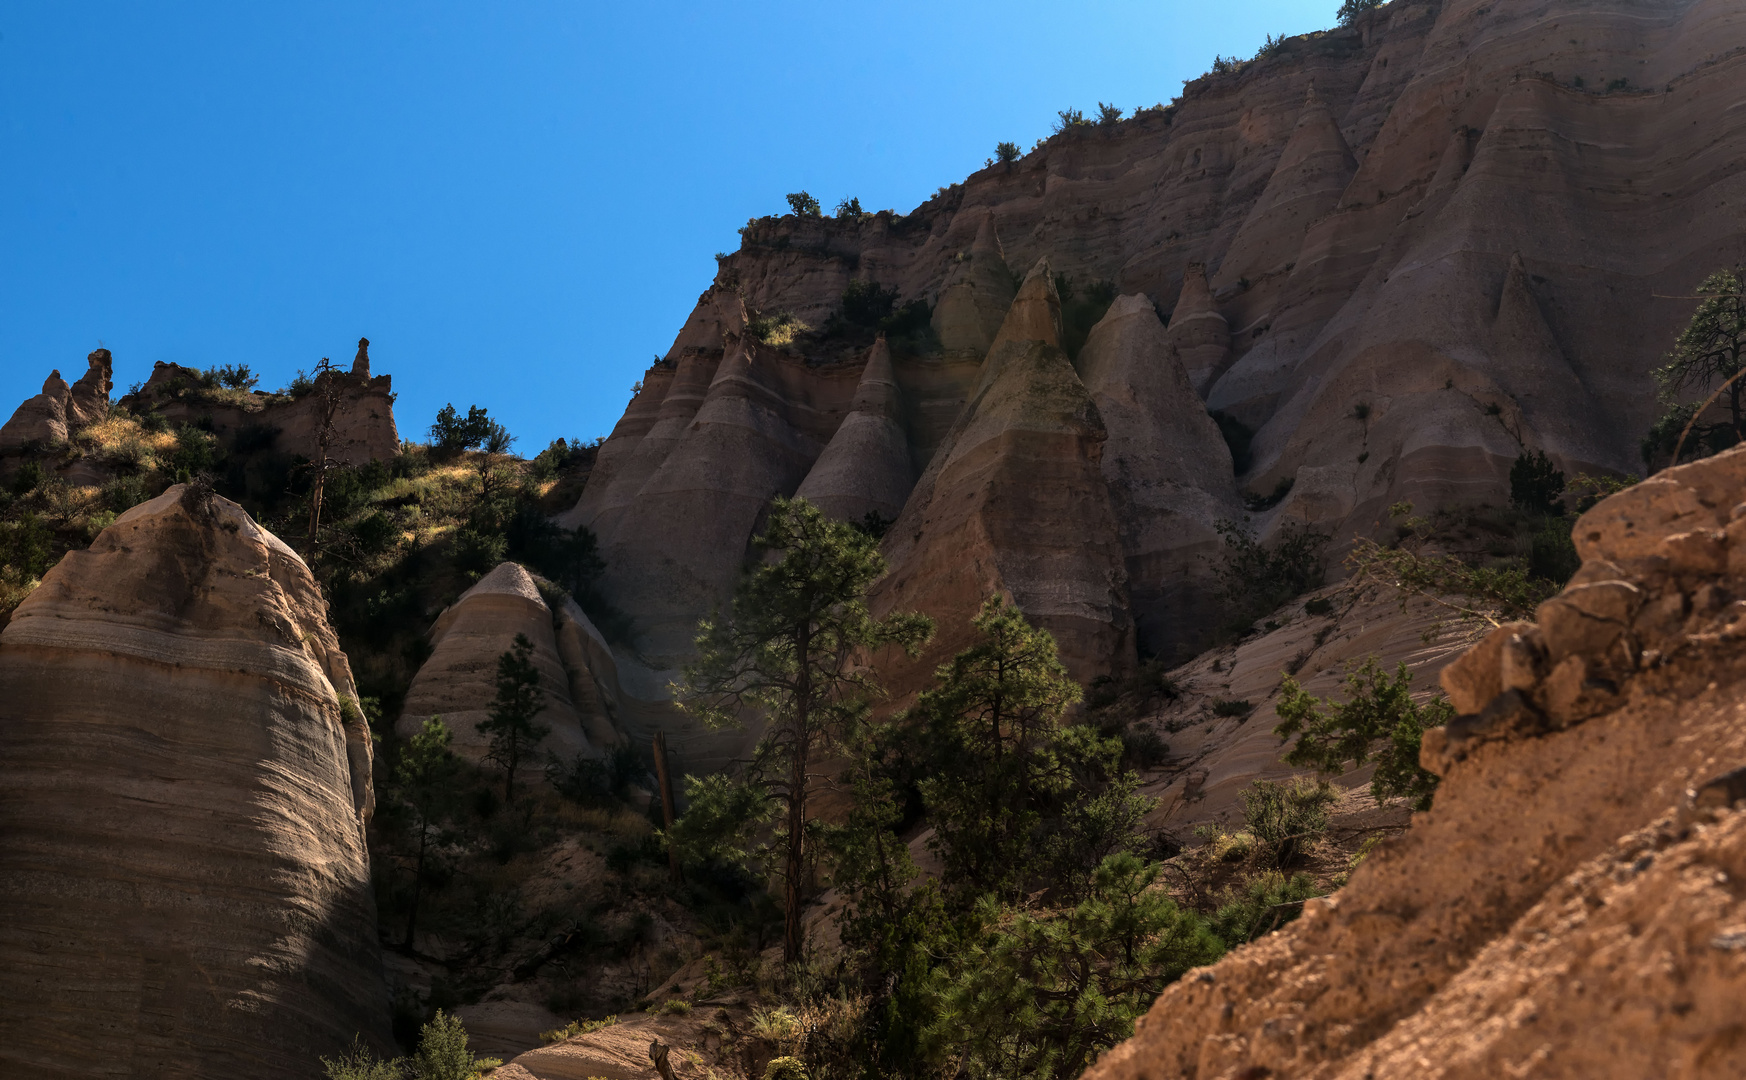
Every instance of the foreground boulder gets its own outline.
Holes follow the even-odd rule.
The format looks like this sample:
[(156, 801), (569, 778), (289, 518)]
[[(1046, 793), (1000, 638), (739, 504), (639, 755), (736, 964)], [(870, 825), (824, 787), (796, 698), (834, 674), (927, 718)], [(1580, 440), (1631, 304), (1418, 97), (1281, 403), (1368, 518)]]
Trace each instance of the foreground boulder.
[(312, 575), (295, 553), (235, 505), (183, 484), (119, 517), (89, 548), (68, 554), (21, 605), (0, 637), (0, 1062), (10, 1076), (309, 1077), (318, 1054), (334, 1054), (359, 1034), (385, 1045), (388, 1023), (364, 833), (371, 806), (371, 745), (349, 671)]
[(1591, 1078), (1746, 1076), (1739, 1004), (1746, 993), (1746, 772), (1746, 725), (1740, 722), (1746, 672), (1746, 451), (1666, 471), (1597, 505), (1574, 528), (1584, 566), (1563, 594), (1541, 606), (1535, 621), (1503, 625), (1443, 672), (1442, 681), (1462, 716), (1425, 736), (1422, 762), (1445, 778), (1432, 809), (1363, 863), (1340, 893), (1308, 904), (1300, 921), (1171, 986), (1138, 1025), (1135, 1036), (1086, 1074), (1093, 1080), (1262, 1077), (1481, 1078), (1512, 1076)]

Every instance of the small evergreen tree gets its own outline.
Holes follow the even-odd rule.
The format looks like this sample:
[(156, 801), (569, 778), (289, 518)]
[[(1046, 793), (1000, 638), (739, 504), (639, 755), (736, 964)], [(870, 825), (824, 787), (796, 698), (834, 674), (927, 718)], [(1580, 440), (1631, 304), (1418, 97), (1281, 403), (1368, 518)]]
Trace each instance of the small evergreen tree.
[(821, 206), (817, 198), (804, 191), (787, 194), (786, 200), (793, 213), (804, 218), (817, 218), (822, 216)]
[[(784, 953), (787, 963), (798, 960), (803, 949), (801, 913), (812, 849), (807, 803), (816, 753), (836, 743), (879, 690), (855, 657), (868, 650), (894, 644), (914, 654), (931, 634), (932, 624), (923, 616), (899, 614), (876, 621), (867, 609), (864, 592), (886, 570), (875, 541), (851, 525), (827, 518), (804, 499), (775, 499), (771, 506), (765, 532), (753, 541), (757, 551), (781, 554), (750, 569), (736, 588), (729, 617), (700, 622), (697, 659), (686, 668), (676, 696), (682, 707), (712, 726), (736, 725), (749, 713), (763, 714), (767, 726), (740, 785), (778, 803), (785, 812), (779, 836), (785, 911)], [(751, 801), (719, 784), (722, 800), (734, 801), (742, 812)]]
[(550, 731), (549, 726), (536, 723), (534, 718), (546, 708), (538, 670), (531, 661), (532, 644), (524, 634), (517, 633), (510, 650), (499, 657), (495, 699), (489, 709), (489, 718), (475, 726), (490, 739), (487, 758), (505, 770), (505, 802), (514, 804), (515, 775)]
[(835, 209), (835, 217), (842, 220), (858, 220), (863, 216), (864, 211), (857, 197), (847, 197), (839, 202)]
[(1367, 13), (1381, 7), (1384, 0), (1344, 0), (1337, 12), (1337, 19), (1340, 25), (1344, 27), (1353, 25)]
[(442, 454), (453, 455), (465, 450), (478, 447), (490, 433), (491, 420), (486, 409), (479, 406), (470, 406), (466, 416), (462, 417), (450, 402), (440, 411), (430, 430), (432, 448)]
[(419, 1048), (409, 1061), (411, 1076), (421, 1080), (475, 1080), (501, 1064), (498, 1059), (475, 1057), (468, 1046), (468, 1035), (460, 1018), (439, 1010), (431, 1021), (422, 1027)]
[(981, 910), (989, 929), (965, 953), (959, 975), (943, 997), (940, 1027), (953, 1033), (971, 1076), (1068, 1080), (1079, 1075), (1099, 1053), (1131, 1036), (1134, 1019), (1150, 1007), (1164, 987), (1193, 967), (1210, 963), (1221, 955), (1224, 947), (1197, 915), (1182, 910), (1155, 885), (1161, 867), (1124, 852), (1107, 858), (1096, 870), (1087, 899), (1061, 912), (1001, 911), (986, 899)]
[(1017, 160), (1020, 155), (1020, 148), (1016, 143), (1008, 141), (997, 142), (995, 159), (1004, 164), (1009, 164)]
[(431, 717), (402, 749), (394, 771), (394, 792), (412, 816), (415, 840), (411, 856), (413, 889), (408, 911), (404, 940), (407, 950), (413, 949), (419, 908), (431, 860), (431, 843), (440, 841), (442, 823), (453, 812), (454, 784), (460, 764), (450, 749), (452, 733), (440, 717)]
[(1562, 514), (1564, 508), (1560, 505), (1567, 479), (1542, 450), (1521, 453), (1510, 468), (1511, 504), (1530, 513), (1542, 515)]
[[(1746, 439), (1746, 378), (1736, 379), (1746, 362), (1746, 268), (1714, 272), (1698, 287), (1699, 305), (1662, 366), (1654, 371), (1663, 413), (1642, 446), (1646, 463), (1661, 453), (1672, 454), (1688, 423), (1697, 418), (1680, 456), (1707, 446), (1712, 453)], [(1721, 385), (1726, 417), (1709, 423), (1697, 415), (1700, 403), (1680, 402), (1680, 395), (1687, 392), (1703, 393)]]
[(1122, 119), (1124, 110), (1114, 104), (1099, 102), (1097, 123), (1102, 126), (1112, 126)]
[(1407, 798), (1416, 810), (1429, 808), (1439, 778), (1419, 766), (1419, 752), (1423, 731), (1446, 723), (1455, 716), (1453, 707), (1439, 694), (1420, 704), (1411, 697), (1411, 676), (1403, 662), (1392, 679), (1372, 655), (1345, 679), (1349, 699), (1343, 704), (1306, 693), (1290, 674), (1283, 678), (1277, 712), (1281, 720), (1274, 733), (1284, 741), (1296, 736), (1299, 740), (1282, 759), (1291, 765), (1311, 767), (1323, 773), (1337, 773), (1377, 762), (1370, 790), (1378, 803), (1397, 796)]

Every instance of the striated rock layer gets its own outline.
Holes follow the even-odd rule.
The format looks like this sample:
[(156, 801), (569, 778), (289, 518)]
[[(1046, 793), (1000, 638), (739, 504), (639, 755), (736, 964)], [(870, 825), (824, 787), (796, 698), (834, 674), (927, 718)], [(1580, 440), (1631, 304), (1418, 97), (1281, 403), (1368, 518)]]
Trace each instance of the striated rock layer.
[(1746, 727), (1746, 450), (1662, 473), (1597, 505), (1573, 529), (1584, 566), (1563, 593), (1539, 607), (1535, 621), (1501, 626), (1442, 672), (1442, 683), (1462, 716), (1425, 736), (1422, 762), (1444, 778), (1431, 810), (1361, 864), (1346, 887), (1326, 901), (1310, 901), (1301, 920), (1185, 978), (1165, 992), (1128, 1041), (1087, 1073), (1088, 1080), (1260, 1077), (1423, 1078), (1562, 1077), (1607, 1080), (1659, 1076), (1718, 1078), (1746, 1075), (1739, 1004), (1746, 992), (1746, 897)]
[(359, 1034), (386, 1046), (388, 1022), (363, 831), (372, 807), (370, 737), (318, 587), (297, 555), (233, 504), (185, 485), (122, 514), (89, 548), (68, 554), (19, 608), (0, 637), (0, 1061), (9, 1073), (47, 1077), (309, 1077), (317, 1054), (334, 1054)]

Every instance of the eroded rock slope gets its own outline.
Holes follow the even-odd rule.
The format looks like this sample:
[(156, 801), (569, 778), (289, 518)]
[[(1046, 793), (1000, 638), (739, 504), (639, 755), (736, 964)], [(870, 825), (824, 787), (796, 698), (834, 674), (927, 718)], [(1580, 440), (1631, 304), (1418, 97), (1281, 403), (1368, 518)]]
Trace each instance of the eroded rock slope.
[(350, 674), (314, 578), (296, 554), (233, 503), (181, 484), (120, 516), (87, 550), (70, 552), (18, 609), (0, 637), (0, 1061), (11, 1074), (50, 1077), (308, 1077), (316, 1054), (339, 1052), (357, 1033), (386, 1046), (388, 1022), (364, 832), (373, 804), (371, 743)]
[(1746, 586), (1746, 450), (1662, 473), (1595, 506), (1574, 527), (1584, 566), (1566, 590), (1540, 607), (1535, 621), (1499, 627), (1442, 673), (1442, 682), (1463, 715), (1426, 735), (1422, 761), (1444, 778), (1431, 811), (1365, 861), (1334, 897), (1309, 903), (1300, 921), (1187, 976), (1163, 994), (1129, 1040), (1087, 1073), (1089, 1080), (1295, 1078), (1734, 1077), (1746, 1073), (1739, 1004), (1746, 991)]
[[(1620, 5), (1577, 0), (1395, 0), (1346, 28), (1290, 40), (1275, 54), (1187, 84), (1180, 101), (1115, 124), (1069, 129), (1013, 163), (986, 168), (906, 214), (883, 212), (854, 219), (768, 218), (752, 222), (667, 355), (648, 372), (569, 522), (599, 531), (609, 568), (603, 591), (638, 622), (641, 654), (619, 657), (631, 696), (655, 701), (688, 651), (694, 622), (725, 599), (771, 495), (814, 492), (845, 516), (904, 503), (887, 543), (896, 571), (968, 594), (1004, 583), (1011, 565), (1029, 567), (1006, 585), (1028, 614), (1061, 635), (1075, 676), (1085, 680), (1148, 655), (1192, 656), (1212, 617), (1200, 572), (1218, 517), (1240, 516), (1240, 495), (1282, 497), (1253, 521), (1262, 536), (1304, 521), (1344, 543), (1405, 499), (1423, 510), (1506, 499), (1508, 466), (1523, 451), (1545, 451), (1567, 474), (1630, 471), (1655, 407), (1650, 371), (1689, 312), (1693, 285), (1746, 253), (1737, 207), (1746, 201), (1746, 113), (1730, 107), (1746, 85), (1746, 11), (1722, 0)], [(961, 435), (970, 424), (991, 422), (991, 393), (1018, 400), (996, 361), (1003, 326), (1020, 322), (1037, 342), (1035, 299), (1014, 301), (1017, 281), (1043, 259), (1082, 307), (1094, 281), (1121, 297), (1083, 347), (1060, 339), (1067, 362), (1026, 361), (1032, 401), (979, 445), (1001, 447), (1016, 479), (995, 514), (964, 508), (995, 496), (996, 458), (959, 508), (938, 502), (948, 469), (970, 478)], [(780, 312), (822, 329), (856, 280), (930, 303), (932, 336), (858, 351), (826, 333), (786, 338), (768, 331)], [(1234, 460), (1210, 434), (1208, 408), (1254, 434)], [(1065, 515), (970, 537), (966, 526), (1029, 508)], [(1059, 415), (1048, 438), (1030, 422), (1051, 408)]]

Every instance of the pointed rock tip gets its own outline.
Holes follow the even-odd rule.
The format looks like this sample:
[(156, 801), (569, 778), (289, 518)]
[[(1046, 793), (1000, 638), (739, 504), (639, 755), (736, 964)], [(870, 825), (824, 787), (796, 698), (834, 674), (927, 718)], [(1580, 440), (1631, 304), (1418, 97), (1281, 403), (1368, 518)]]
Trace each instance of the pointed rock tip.
[(1059, 348), (1061, 335), (1060, 320), (1060, 302), (1047, 256), (1037, 261), (1029, 272), (1011, 304), (989, 352), (1006, 342), (1041, 341)]

